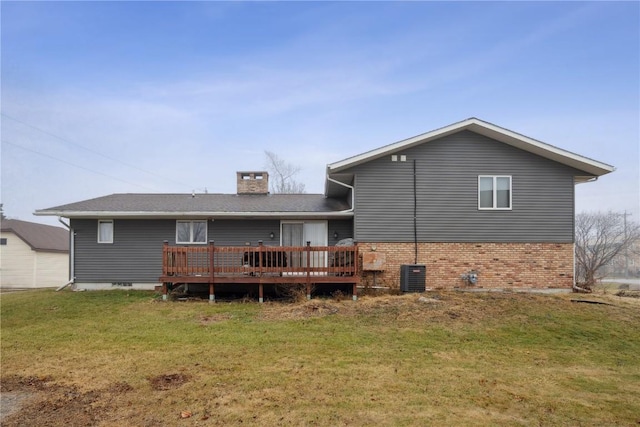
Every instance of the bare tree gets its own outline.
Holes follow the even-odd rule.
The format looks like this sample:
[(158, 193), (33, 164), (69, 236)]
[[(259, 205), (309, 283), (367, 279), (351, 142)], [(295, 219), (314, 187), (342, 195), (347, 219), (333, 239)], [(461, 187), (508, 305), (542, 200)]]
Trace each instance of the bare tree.
[(265, 168), (268, 170), (270, 177), (270, 191), (273, 193), (281, 193), (296, 194), (305, 193), (305, 184), (297, 181), (294, 177), (300, 171), (300, 167), (287, 162), (276, 154), (270, 151), (265, 151), (266, 160), (266, 164)]
[(575, 257), (577, 282), (581, 285), (575, 290), (584, 291), (590, 291), (597, 280), (601, 279), (598, 272), (613, 260), (617, 255), (626, 251), (636, 241), (640, 238), (640, 227), (636, 224), (626, 220), (626, 215), (609, 211), (605, 213), (598, 212), (594, 213), (581, 213), (576, 216), (575, 229)]

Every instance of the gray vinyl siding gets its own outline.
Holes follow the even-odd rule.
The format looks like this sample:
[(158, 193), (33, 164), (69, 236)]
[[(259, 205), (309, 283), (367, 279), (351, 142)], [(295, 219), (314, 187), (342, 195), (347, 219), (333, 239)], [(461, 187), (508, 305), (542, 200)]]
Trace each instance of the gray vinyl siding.
[[(414, 194), (413, 161), (416, 162), (417, 214), (417, 241), (429, 242), (573, 242), (574, 214), (574, 175), (582, 173), (571, 168), (468, 131), (459, 133), (396, 153), (407, 156), (407, 162), (392, 162), (390, 155), (355, 167), (350, 170), (355, 176), (355, 237), (358, 241), (385, 242), (412, 242), (414, 238)], [(512, 209), (508, 211), (478, 210), (478, 175), (512, 175)]]
[[(335, 245), (340, 240), (348, 238), (353, 238), (353, 222), (350, 218), (349, 220), (330, 220), (328, 223), (328, 244), (331, 246)], [(338, 237), (336, 240), (334, 237), (334, 232), (338, 232)]]
[[(243, 246), (248, 244), (252, 246), (257, 245), (259, 240), (262, 240), (263, 244), (269, 246), (278, 246), (280, 241), (280, 220), (215, 220), (209, 222), (208, 233), (209, 239), (213, 239), (216, 245), (221, 246)], [(274, 239), (269, 238), (272, 231), (274, 234)]]
[(150, 283), (157, 282), (162, 272), (162, 247), (164, 239), (175, 243), (176, 220), (114, 220), (114, 233), (113, 244), (97, 244), (97, 219), (76, 219), (71, 221), (71, 226), (75, 234), (74, 272), (78, 282), (96, 283), (107, 282), (127, 282)]
[[(165, 240), (175, 246), (176, 228), (176, 220), (168, 219), (115, 219), (113, 244), (97, 244), (98, 219), (73, 219), (70, 224), (75, 234), (75, 255), (74, 264), (76, 281), (86, 283), (108, 283), (121, 282), (156, 283), (162, 271), (162, 247)], [(278, 246), (280, 241), (280, 220), (216, 220), (207, 222), (207, 241), (214, 240), (215, 245), (226, 246), (243, 246), (247, 243), (254, 247), (261, 239), (265, 245)], [(334, 244), (332, 235), (334, 231), (338, 231), (340, 239), (352, 235), (352, 220), (329, 221), (329, 243)], [(274, 232), (274, 239), (270, 238), (270, 232)]]

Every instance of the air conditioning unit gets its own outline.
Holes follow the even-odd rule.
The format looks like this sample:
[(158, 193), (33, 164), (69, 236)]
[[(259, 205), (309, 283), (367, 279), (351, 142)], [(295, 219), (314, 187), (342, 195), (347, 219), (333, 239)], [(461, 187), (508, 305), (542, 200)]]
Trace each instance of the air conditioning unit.
[(400, 287), (402, 292), (424, 292), (426, 287), (426, 265), (401, 265), (401, 283)]

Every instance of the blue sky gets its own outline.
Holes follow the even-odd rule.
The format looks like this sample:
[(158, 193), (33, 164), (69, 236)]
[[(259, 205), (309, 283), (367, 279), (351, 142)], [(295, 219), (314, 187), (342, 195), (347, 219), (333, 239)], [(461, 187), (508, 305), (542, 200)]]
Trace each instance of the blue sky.
[(57, 220), (31, 216), (35, 210), (119, 192), (235, 192), (235, 171), (264, 169), (266, 149), (303, 168), (297, 179), (305, 183), (308, 191), (322, 194), (326, 164), (474, 116), (542, 141), (615, 166), (617, 170), (596, 182), (576, 187), (577, 211), (605, 210), (628, 211), (640, 221), (640, 4), (636, 2), (96, 2), (2, 2), (1, 6), (2, 200), (7, 216), (55, 224)]

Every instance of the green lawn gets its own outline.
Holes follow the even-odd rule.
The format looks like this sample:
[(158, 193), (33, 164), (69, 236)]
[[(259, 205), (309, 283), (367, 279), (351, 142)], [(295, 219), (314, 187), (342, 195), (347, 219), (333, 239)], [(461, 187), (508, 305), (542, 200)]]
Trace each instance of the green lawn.
[[(366, 297), (356, 302), (315, 299), (304, 303), (206, 302), (160, 302), (153, 293), (116, 291), (77, 292), (29, 291), (1, 295), (1, 320), (2, 392), (35, 392), (34, 400), (2, 424), (9, 425), (319, 425), (323, 426), (420, 425), (538, 425), (627, 426), (640, 424), (640, 299), (604, 295), (596, 296), (439, 292), (417, 295)], [(571, 302), (577, 298), (604, 301), (609, 305)]]

